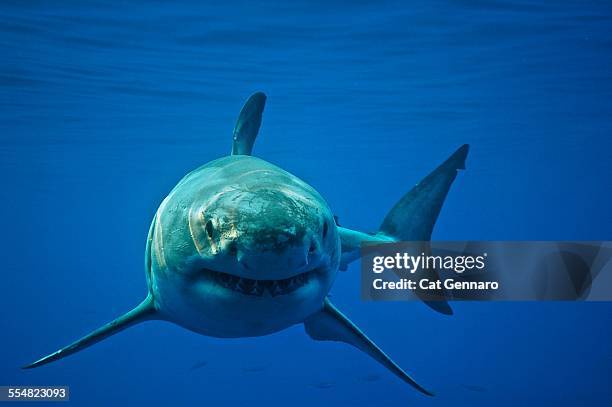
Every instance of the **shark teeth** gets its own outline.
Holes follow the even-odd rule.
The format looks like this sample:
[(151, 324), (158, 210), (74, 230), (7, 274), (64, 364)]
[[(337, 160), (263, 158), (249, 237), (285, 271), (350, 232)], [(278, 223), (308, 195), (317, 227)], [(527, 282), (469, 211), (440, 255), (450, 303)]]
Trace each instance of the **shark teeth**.
[(213, 281), (222, 287), (234, 290), (246, 295), (257, 296), (263, 296), (266, 292), (273, 297), (280, 295), (285, 295), (294, 291), (307, 284), (310, 278), (310, 272), (303, 273), (286, 279), (276, 280), (259, 280), (236, 276), (226, 273), (205, 269), (202, 271)]

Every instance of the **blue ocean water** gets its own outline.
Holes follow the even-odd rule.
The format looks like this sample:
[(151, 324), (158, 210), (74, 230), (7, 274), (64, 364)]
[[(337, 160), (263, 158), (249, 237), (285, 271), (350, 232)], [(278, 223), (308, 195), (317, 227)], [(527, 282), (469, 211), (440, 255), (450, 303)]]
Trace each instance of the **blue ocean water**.
[(339, 275), (332, 292), (334, 302), (403, 367), (437, 395), (427, 399), (348, 345), (310, 341), (300, 326), (263, 338), (224, 340), (203, 337), (162, 321), (139, 325), (63, 361), (27, 372), (18, 367), (79, 337), (136, 305), (146, 293), (143, 265), (144, 243), (151, 219), (160, 201), (184, 174), (203, 163), (229, 153), (234, 122), (245, 99), (257, 89), (266, 92), (268, 100), (255, 154), (303, 178), (324, 195), (344, 226), (373, 231), (400, 196), (463, 143), (472, 144), (466, 170), (458, 176), (436, 225), (433, 239), (527, 239), (612, 240), (612, 4), (607, 1), (462, 1), (196, 2), (3, 2), (0, 8), (0, 213), (2, 217), (0, 305), (1, 325), (0, 384), (70, 385), (73, 405), (147, 404), (152, 405), (450, 405), (604, 405), (612, 400), (612, 303), (457, 303), (454, 317), (441, 316), (419, 303), (365, 303), (360, 301), (358, 264)]

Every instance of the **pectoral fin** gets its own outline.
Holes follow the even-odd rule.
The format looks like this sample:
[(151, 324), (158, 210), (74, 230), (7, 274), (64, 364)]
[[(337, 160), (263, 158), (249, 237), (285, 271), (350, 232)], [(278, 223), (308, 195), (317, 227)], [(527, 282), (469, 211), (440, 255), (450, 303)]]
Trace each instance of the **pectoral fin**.
[(37, 367), (63, 358), (88, 347), (131, 326), (146, 320), (156, 319), (156, 310), (154, 306), (152, 297), (148, 296), (144, 301), (135, 308), (120, 317), (101, 327), (82, 338), (59, 350), (23, 367), (23, 369), (28, 369)]
[(390, 358), (352, 322), (345, 316), (327, 299), (326, 299), (322, 310), (307, 319), (304, 323), (305, 329), (308, 335), (315, 340), (326, 341), (335, 341), (348, 343), (356, 347), (369, 355), (384, 366), (401, 379), (426, 395), (432, 396), (434, 395), (416, 382)]

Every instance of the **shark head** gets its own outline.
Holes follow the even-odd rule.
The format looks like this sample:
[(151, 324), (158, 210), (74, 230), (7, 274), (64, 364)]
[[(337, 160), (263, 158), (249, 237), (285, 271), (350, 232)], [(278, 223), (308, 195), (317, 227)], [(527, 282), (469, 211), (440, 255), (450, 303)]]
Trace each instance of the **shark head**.
[[(340, 252), (339, 234), (331, 210), (316, 191), (298, 178), (260, 159), (246, 156), (232, 156), (225, 159), (221, 170), (215, 165), (198, 170), (197, 176), (180, 184), (160, 209), (154, 234), (152, 255), (156, 258), (152, 272), (154, 296), (170, 319), (196, 331), (218, 336), (247, 336), (273, 332), (302, 321), (305, 317), (318, 309), (330, 288), (339, 264)], [(189, 205), (183, 205), (182, 196), (189, 196)], [(240, 172), (234, 173), (231, 168), (241, 168)], [(163, 231), (172, 230), (172, 235)]]

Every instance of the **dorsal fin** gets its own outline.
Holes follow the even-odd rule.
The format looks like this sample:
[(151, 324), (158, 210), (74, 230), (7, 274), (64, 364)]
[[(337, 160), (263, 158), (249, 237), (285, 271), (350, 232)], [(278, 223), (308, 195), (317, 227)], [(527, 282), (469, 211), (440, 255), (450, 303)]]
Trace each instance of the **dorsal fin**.
[(244, 105), (240, 113), (233, 132), (233, 136), (232, 155), (250, 155), (261, 124), (263, 111), (265, 106), (266, 96), (263, 92), (257, 92), (250, 96)]

